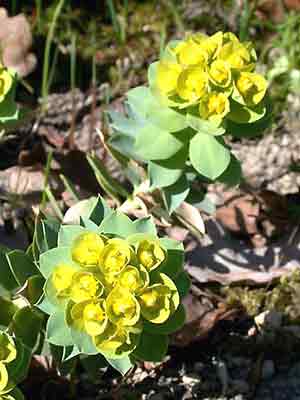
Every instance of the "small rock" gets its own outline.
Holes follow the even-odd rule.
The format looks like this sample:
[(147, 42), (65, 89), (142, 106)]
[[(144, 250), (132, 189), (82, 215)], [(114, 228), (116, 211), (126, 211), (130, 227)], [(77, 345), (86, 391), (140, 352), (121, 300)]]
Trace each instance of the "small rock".
[(265, 380), (271, 379), (274, 375), (275, 373), (275, 369), (274, 362), (271, 360), (265, 360), (262, 367), (262, 379)]
[(266, 311), (260, 314), (255, 317), (255, 322), (259, 329), (268, 330), (272, 331), (278, 329), (279, 329), (282, 324), (282, 313), (272, 310), (270, 311)]
[(190, 386), (194, 386), (195, 384), (200, 383), (201, 379), (200, 378), (197, 374), (189, 374), (191, 375), (186, 375), (182, 377), (182, 382), (186, 385)]

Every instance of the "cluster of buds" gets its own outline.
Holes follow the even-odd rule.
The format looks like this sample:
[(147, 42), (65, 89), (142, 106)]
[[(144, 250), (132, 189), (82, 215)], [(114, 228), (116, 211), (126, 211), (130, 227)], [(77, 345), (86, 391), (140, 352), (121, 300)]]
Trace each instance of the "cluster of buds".
[(72, 263), (54, 265), (47, 291), (54, 293), (57, 302), (65, 305), (67, 325), (71, 328), (89, 335), (98, 351), (107, 357), (114, 358), (132, 352), (136, 347), (143, 329), (143, 322), (147, 321), (154, 324), (161, 324), (167, 321), (176, 310), (180, 301), (177, 289), (173, 281), (165, 274), (159, 272), (159, 268), (166, 259), (168, 252), (161, 245), (158, 238), (143, 234), (137, 234), (127, 240), (119, 238), (109, 238), (98, 233), (86, 231), (74, 239), (71, 248)]
[(0, 331), (0, 397), (5, 398), (10, 395), (7, 394), (14, 388), (13, 382), (10, 382), (9, 371), (9, 366), (12, 362), (16, 360), (17, 356), (17, 350), (14, 342), (12, 338), (5, 333)]
[(242, 43), (233, 33), (218, 32), (211, 36), (207, 36), (203, 34), (193, 34), (182, 41), (170, 43), (157, 66), (157, 70), (155, 86), (161, 96), (167, 98), (168, 105), (172, 107), (184, 108), (196, 105), (201, 118), (219, 124), (231, 112), (232, 102), (251, 108), (256, 107), (264, 98), (267, 87), (267, 83), (263, 76), (255, 72), (257, 56), (251, 42)]

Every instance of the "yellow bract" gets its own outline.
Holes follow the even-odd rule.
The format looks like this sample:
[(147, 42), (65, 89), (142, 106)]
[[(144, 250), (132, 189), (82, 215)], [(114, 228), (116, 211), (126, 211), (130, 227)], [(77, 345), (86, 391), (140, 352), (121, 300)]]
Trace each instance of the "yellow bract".
[(228, 63), (222, 60), (215, 60), (211, 65), (209, 71), (209, 76), (213, 84), (217, 86), (224, 87), (228, 87), (231, 83), (231, 72), (230, 67)]
[(13, 78), (11, 74), (4, 68), (0, 65), (0, 102), (3, 101), (6, 95), (10, 90), (12, 86), (13, 82)]
[(17, 356), (17, 351), (15, 343), (12, 337), (8, 336), (5, 332), (0, 332), (0, 394), (7, 394), (9, 397), (9, 392), (13, 387), (10, 381), (9, 374), (10, 369), (8, 364), (16, 360)]
[(69, 295), (69, 291), (72, 285), (73, 277), (74, 273), (76, 272), (75, 269), (68, 265), (63, 264), (59, 264), (55, 269), (52, 275), (52, 283), (56, 291), (58, 296), (67, 296)]
[(210, 61), (217, 57), (223, 42), (223, 34), (222, 32), (218, 32), (211, 36), (212, 37), (207, 37), (200, 41), (200, 45), (202, 49), (206, 52)]
[(109, 275), (114, 276), (122, 271), (123, 268), (129, 263), (131, 256), (131, 249), (129, 245), (125, 240), (119, 239), (110, 239), (105, 246), (102, 253), (99, 261), (99, 265), (100, 269), (104, 275)]
[(263, 76), (259, 74), (248, 72), (241, 72), (236, 82), (236, 86), (239, 92), (245, 101), (246, 105), (256, 105), (264, 98), (267, 88), (267, 82)]
[(83, 317), (85, 329), (88, 334), (92, 336), (96, 336), (101, 334), (105, 330), (107, 323), (107, 317), (105, 309), (105, 300), (102, 300), (97, 303), (90, 303), (86, 305), (83, 311)]
[(208, 59), (208, 55), (206, 51), (205, 50), (201, 48), (201, 46), (192, 40), (186, 40), (188, 41), (181, 42), (175, 49), (175, 54), (177, 54), (180, 64), (187, 66), (199, 65), (203, 65), (203, 66), (207, 63)]
[(72, 249), (72, 257), (74, 261), (85, 267), (94, 266), (98, 264), (101, 253), (104, 247), (104, 242), (102, 238), (97, 234), (92, 232), (87, 232), (89, 233), (84, 233), (77, 238), (74, 242)]
[(9, 336), (4, 333), (0, 333), (0, 362), (4, 363), (5, 364), (9, 363), (15, 360), (17, 356), (17, 352), (16, 347), (13, 341)]
[(120, 287), (115, 287), (110, 293), (107, 298), (107, 312), (109, 320), (113, 323), (118, 325), (125, 326), (131, 326), (135, 325), (138, 321), (140, 316), (140, 307), (138, 302), (135, 297), (130, 291)]
[(166, 321), (169, 317), (171, 313), (171, 309), (170, 302), (171, 292), (169, 288), (164, 285), (160, 284), (156, 284), (148, 288), (140, 295), (139, 300), (141, 307), (141, 312), (144, 318), (148, 320), (153, 323), (162, 323)]
[(145, 268), (144, 268), (140, 266), (139, 268), (131, 266), (127, 266), (120, 274), (119, 278), (118, 279), (118, 284), (122, 287), (129, 290), (131, 292), (136, 293), (140, 291), (146, 287), (149, 283), (149, 277), (148, 273)]
[(101, 282), (95, 277), (95, 275), (89, 272), (77, 272), (73, 277), (73, 282), (72, 284), (70, 297), (75, 303), (79, 303), (91, 299), (99, 298), (103, 291), (103, 286)]
[(137, 250), (137, 258), (139, 263), (146, 268), (147, 271), (150, 271), (156, 268), (164, 261), (166, 257), (165, 252), (160, 245), (156, 241), (148, 240), (144, 240), (139, 243)]
[(4, 391), (6, 388), (8, 384), (9, 379), (8, 374), (6, 367), (3, 362), (0, 362), (0, 392)]
[(175, 94), (177, 87), (178, 78), (183, 68), (178, 64), (161, 61), (158, 65), (157, 70), (157, 86), (159, 90), (162, 94), (166, 95)]
[(94, 343), (97, 349), (102, 353), (108, 356), (122, 355), (125, 352), (132, 352), (138, 343), (139, 334), (141, 333), (141, 328), (136, 329), (133, 327), (128, 327), (125, 329), (124, 327), (115, 325), (109, 323), (105, 331), (101, 335), (94, 337)]
[(210, 120), (217, 123), (221, 121), (224, 116), (230, 111), (230, 106), (228, 98), (223, 93), (217, 92), (211, 92), (202, 100), (200, 104), (199, 109), (200, 116), (204, 119)]
[(194, 102), (207, 93), (208, 87), (208, 74), (200, 67), (189, 67), (182, 72), (179, 76), (178, 81), (177, 92), (181, 98), (190, 102)]

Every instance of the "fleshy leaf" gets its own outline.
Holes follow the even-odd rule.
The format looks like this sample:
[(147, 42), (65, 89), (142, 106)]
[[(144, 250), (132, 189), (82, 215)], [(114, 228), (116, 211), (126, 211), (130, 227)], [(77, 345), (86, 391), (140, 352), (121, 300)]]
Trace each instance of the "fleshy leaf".
[(174, 278), (174, 282), (178, 290), (180, 297), (181, 298), (185, 297), (188, 293), (190, 289), (191, 283), (191, 279), (190, 279), (188, 274), (184, 271), (181, 272), (181, 273)]
[(152, 124), (149, 123), (140, 130), (135, 142), (134, 150), (136, 151), (139, 156), (146, 160), (164, 160), (169, 158), (175, 155), (183, 146), (183, 142), (179, 138), (165, 130), (162, 129)]
[(60, 222), (53, 218), (49, 219), (38, 221), (35, 228), (35, 240), (40, 253), (42, 253), (52, 248), (56, 247), (59, 228), (60, 226)]
[(124, 376), (129, 370), (133, 368), (134, 364), (131, 361), (129, 357), (130, 356), (126, 356), (122, 358), (114, 359), (106, 358), (107, 361), (110, 365)]
[(189, 193), (190, 189), (189, 183), (185, 175), (182, 175), (179, 180), (172, 185), (164, 188), (163, 190), (164, 198), (167, 209), (168, 210), (170, 214), (179, 207), (182, 202), (186, 199)]
[(175, 132), (183, 130), (187, 127), (187, 123), (184, 115), (179, 112), (167, 107), (159, 101), (159, 99), (153, 95), (150, 89), (142, 86), (132, 89), (127, 93), (128, 101), (134, 112), (157, 128), (159, 128), (168, 132)]
[(51, 274), (57, 265), (62, 264), (66, 264), (71, 266), (75, 268), (75, 269), (79, 269), (80, 267), (72, 261), (71, 252), (71, 247), (58, 247), (41, 254), (40, 259), (40, 270), (43, 276), (47, 279)]
[(175, 183), (180, 178), (183, 173), (188, 155), (188, 146), (185, 145), (180, 151), (173, 156), (166, 160), (151, 161), (148, 165), (148, 172), (150, 180), (151, 189), (164, 187), (169, 186)]
[(139, 359), (144, 361), (155, 362), (159, 362), (163, 360), (167, 353), (168, 347), (168, 336), (164, 335), (154, 335), (144, 332), (143, 332), (141, 336), (140, 341), (138, 346), (133, 353), (135, 357)]
[(125, 238), (130, 235), (135, 233), (135, 228), (133, 223), (130, 219), (130, 218), (123, 214), (117, 211), (114, 211), (108, 216), (104, 219), (100, 226), (101, 233), (102, 232), (106, 234), (110, 234)]
[(167, 275), (173, 279), (182, 271), (184, 258), (184, 248), (182, 243), (178, 241), (172, 239), (166, 238), (161, 238), (160, 243), (167, 251), (167, 256), (165, 261), (161, 265), (158, 269), (158, 272), (163, 273)]
[(15, 250), (6, 254), (6, 257), (9, 264), (11, 270), (17, 282), (20, 286), (24, 285), (28, 278), (32, 277), (34, 275), (39, 275), (39, 271), (36, 266), (31, 259), (27, 254), (20, 250)]
[(59, 310), (54, 313), (50, 315), (47, 325), (46, 332), (47, 341), (53, 344), (60, 346), (70, 346), (74, 345), (74, 341), (71, 335), (70, 329), (67, 325), (65, 321), (65, 312)]
[(222, 127), (216, 125), (209, 121), (201, 119), (199, 116), (194, 115), (190, 113), (188, 113), (186, 117), (187, 119), (188, 125), (196, 131), (199, 132), (210, 135), (217, 136), (221, 135), (225, 133), (225, 129)]
[(42, 313), (35, 309), (30, 307), (25, 307), (17, 311), (15, 314), (10, 325), (10, 330), (13, 331), (18, 338), (21, 339), (24, 344), (33, 349), (36, 344), (42, 327), (43, 319)]
[(190, 156), (191, 162), (193, 166), (198, 172), (204, 176), (209, 179), (214, 180), (224, 172), (228, 166), (230, 161), (230, 151), (218, 140), (213, 136), (201, 133), (197, 133), (191, 141), (190, 146)]
[(74, 240), (81, 234), (88, 231), (88, 230), (81, 226), (77, 225), (62, 225), (59, 231), (58, 238), (58, 247), (68, 247), (72, 246)]
[(153, 221), (153, 217), (151, 216), (143, 218), (137, 220), (133, 222), (134, 227), (137, 233), (148, 233), (154, 235), (158, 234), (157, 233), (156, 227)]
[(145, 320), (143, 325), (145, 332), (147, 332), (154, 335), (168, 335), (175, 332), (181, 328), (184, 324), (186, 315), (185, 312), (184, 308), (182, 304), (181, 303), (175, 313), (170, 316), (170, 317), (165, 323), (161, 324), (154, 324), (150, 322)]

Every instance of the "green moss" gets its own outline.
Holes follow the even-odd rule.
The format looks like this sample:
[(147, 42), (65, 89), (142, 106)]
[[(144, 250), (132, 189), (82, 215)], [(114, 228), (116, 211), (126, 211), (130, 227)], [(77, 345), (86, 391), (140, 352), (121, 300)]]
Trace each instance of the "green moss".
[(296, 269), (292, 273), (282, 276), (278, 282), (270, 288), (229, 287), (222, 289), (222, 292), (225, 296), (226, 303), (231, 307), (242, 307), (248, 315), (253, 317), (264, 311), (271, 310), (282, 312), (285, 318), (288, 323), (296, 323), (300, 322), (300, 270)]

